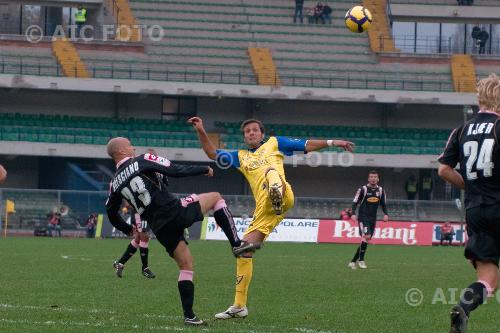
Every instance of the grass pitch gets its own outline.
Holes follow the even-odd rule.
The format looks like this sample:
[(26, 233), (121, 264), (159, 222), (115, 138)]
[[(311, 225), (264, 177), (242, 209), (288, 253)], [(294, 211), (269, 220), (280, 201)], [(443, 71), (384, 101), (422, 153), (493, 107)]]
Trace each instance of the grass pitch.
[[(202, 328), (188, 328), (183, 325), (177, 286), (178, 269), (155, 240), (150, 244), (150, 265), (158, 278), (149, 281), (140, 274), (140, 259), (137, 253), (126, 266), (122, 280), (115, 277), (111, 262), (120, 256), (128, 244), (126, 240), (61, 239), (37, 238), (0, 238), (0, 332), (153, 332), (162, 331), (247, 332), (359, 333), (372, 332), (448, 332), (449, 323), (448, 310), (458, 301), (460, 290), (475, 280), (474, 272), (462, 256), (462, 248), (381, 246), (369, 245), (366, 260), (369, 269), (352, 271), (346, 267), (355, 250), (355, 245), (267, 243), (254, 260), (254, 275), (249, 294), (249, 317), (243, 320), (213, 321), (213, 314), (224, 310), (233, 302), (235, 261), (230, 252), (229, 245), (224, 242), (191, 241), (191, 249), (195, 258), (195, 311), (199, 317), (209, 320), (209, 326)], [(472, 314), (468, 332), (498, 332), (496, 319), (500, 310), (499, 302), (494, 297)], [(418, 288), (424, 296), (419, 306), (409, 306), (405, 296), (411, 288)], [(409, 302), (418, 303), (420, 294), (417, 290), (408, 295)]]

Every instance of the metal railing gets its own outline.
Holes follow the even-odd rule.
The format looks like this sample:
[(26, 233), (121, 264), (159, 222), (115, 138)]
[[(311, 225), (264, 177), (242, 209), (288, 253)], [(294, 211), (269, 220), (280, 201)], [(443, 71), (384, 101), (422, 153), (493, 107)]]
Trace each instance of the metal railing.
[(496, 38), (487, 41), (484, 47), (484, 52), (480, 54), (480, 45), (472, 39), (468, 40), (466, 44), (464, 41), (456, 41), (451, 37), (445, 38), (441, 38), (433, 36), (425, 36), (416, 38), (412, 35), (397, 35), (393, 37), (383, 36), (379, 36), (379, 44), (381, 49), (384, 49), (384, 45), (393, 41), (396, 47), (403, 53), (428, 54), (467, 54), (491, 56), (500, 56), (500, 38)]
[[(105, 214), (105, 201), (109, 192), (103, 191), (40, 190), (34, 189), (0, 189), (0, 196), (1, 208), (4, 212), (5, 199), (14, 200), (16, 207), (16, 212), (9, 217), (9, 227), (15, 229), (31, 229), (36, 224), (47, 224), (47, 216), (55, 207), (59, 207), (64, 204), (70, 208), (69, 214), (62, 219), (64, 229), (75, 229), (83, 225), (88, 215), (92, 213)], [(387, 203), (391, 220), (412, 221), (461, 221), (462, 217), (461, 213), (457, 208), (454, 201), (422, 201), (392, 200)], [(287, 213), (288, 218), (314, 218), (337, 219), (343, 209), (348, 208), (352, 205), (352, 198), (325, 198), (297, 197), (294, 208)], [(230, 195), (223, 195), (234, 216), (251, 215), (256, 205), (252, 196)]]
[[(389, 0), (393, 4), (405, 4), (428, 5), (436, 5), (443, 6), (447, 5), (452, 6), (458, 6), (457, 0)], [(473, 6), (500, 6), (499, 2), (495, 0), (477, 0), (473, 2)]]
[[(333, 70), (328, 74), (312, 74), (287, 73), (274, 76), (275, 85), (321, 88), (334, 88), (392, 90), (437, 91), (453, 91), (451, 80), (447, 81), (425, 78), (423, 72), (421, 76), (412, 72), (412, 78), (398, 78), (406, 73), (391, 73), (375, 72), (368, 74), (337, 70)], [(148, 64), (131, 62), (127, 63), (113, 63), (109, 66), (96, 65), (91, 61), (85, 61), (86, 65), (91, 78), (122, 79), (189, 82), (256, 85), (255, 74), (250, 71), (223, 69), (215, 69), (199, 70), (195, 69), (173, 70), (168, 69), (168, 64), (165, 65), (166, 69), (151, 68)], [(58, 77), (65, 76), (59, 65), (55, 65), (41, 60), (27, 59), (20, 57), (4, 56), (0, 55), (0, 74), (11, 74), (47, 76), (54, 76)], [(149, 66), (145, 68), (141, 68), (137, 65)], [(155, 67), (160, 66), (155, 64), (149, 64)], [(75, 76), (77, 67), (75, 63)]]

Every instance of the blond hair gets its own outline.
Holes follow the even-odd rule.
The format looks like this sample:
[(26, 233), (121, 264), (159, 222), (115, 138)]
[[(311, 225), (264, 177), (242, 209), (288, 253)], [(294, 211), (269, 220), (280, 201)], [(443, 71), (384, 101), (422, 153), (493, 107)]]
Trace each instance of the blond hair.
[(478, 98), (480, 107), (494, 112), (500, 112), (500, 77), (493, 73), (488, 76), (488, 77), (483, 79), (478, 82), (477, 87)]

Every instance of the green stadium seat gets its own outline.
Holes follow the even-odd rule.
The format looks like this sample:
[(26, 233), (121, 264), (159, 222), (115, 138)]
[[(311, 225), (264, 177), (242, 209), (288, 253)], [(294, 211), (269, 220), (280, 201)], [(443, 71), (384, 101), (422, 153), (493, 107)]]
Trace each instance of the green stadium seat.
[(19, 140), (22, 141), (27, 141), (34, 142), (38, 141), (38, 134), (32, 133), (20, 133), (19, 136)]
[(60, 143), (75, 143), (75, 137), (72, 135), (57, 135), (57, 142)]
[(147, 138), (147, 142), (148, 146), (153, 147), (164, 147), (165, 145), (165, 140), (163, 139), (151, 138)]
[(132, 138), (132, 144), (138, 146), (148, 146), (148, 143), (146, 139), (142, 137), (135, 137), (137, 138)]
[(17, 133), (2, 133), (2, 140), (7, 141), (19, 141), (19, 134)]
[(372, 154), (383, 154), (384, 152), (384, 147), (382, 146), (369, 146), (365, 151), (365, 153)]
[(93, 139), (93, 144), (100, 145), (106, 145), (108, 142), (110, 138), (111, 137), (98, 136), (94, 136)]
[(38, 141), (43, 142), (56, 142), (56, 135), (54, 134), (50, 134), (40, 133), (38, 137)]
[(420, 148), (418, 147), (414, 147), (405, 146), (401, 147), (401, 153), (404, 154), (420, 154)]
[(93, 139), (92, 136), (77, 135), (73, 138), (75, 139), (75, 143), (80, 144), (91, 144), (93, 143)]
[(384, 150), (383, 148), (384, 154), (401, 154), (401, 147), (395, 146), (384, 146)]

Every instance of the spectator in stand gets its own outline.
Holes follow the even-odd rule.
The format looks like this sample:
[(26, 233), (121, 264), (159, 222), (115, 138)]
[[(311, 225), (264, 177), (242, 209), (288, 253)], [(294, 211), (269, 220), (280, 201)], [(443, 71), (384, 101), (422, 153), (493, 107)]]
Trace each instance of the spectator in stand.
[(93, 213), (89, 215), (86, 222), (87, 234), (87, 238), (94, 238), (95, 236), (96, 227), (97, 223), (97, 214)]
[(417, 192), (417, 186), (418, 186), (416, 178), (414, 175), (411, 175), (406, 182), (405, 186), (405, 190), (407, 194), (407, 199), (410, 200), (415, 200)]
[(300, 20), (300, 23), (303, 23), (303, 10), (304, 0), (295, 0), (295, 9), (293, 22), (296, 23), (297, 16), (299, 16)]
[(485, 30), (484, 26), (481, 30), (481, 31), (478, 36), (479, 46), (479, 54), (485, 54), (486, 48), (486, 44), (489, 38), (489, 33)]
[(61, 215), (58, 211), (57, 213), (52, 213), (48, 215), (49, 219), (49, 221), (47, 227), (48, 233), (50, 237), (53, 237), (52, 232), (54, 229), (59, 237), (62, 237), (61, 228)]
[(85, 26), (87, 18), (87, 10), (80, 4), (77, 9), (75, 13), (75, 22), (77, 27), (76, 28), (76, 38), (86, 37), (85, 36), (81, 36), (81, 31), (84, 26)]
[(431, 200), (432, 191), (433, 187), (433, 183), (432, 178), (430, 174), (426, 174), (421, 178), (420, 187), (419, 200)]
[(311, 7), (311, 8), (306, 9), (306, 14), (308, 21), (308, 23), (312, 24), (315, 23), (315, 7)]
[(326, 3), (325, 4), (323, 7), (321, 18), (324, 25), (326, 21), (328, 24), (332, 24), (332, 17), (331, 19), (332, 10), (330, 6)]
[(348, 221), (351, 220), (352, 212), (352, 208), (345, 208), (345, 209), (341, 211), (340, 218), (340, 219), (344, 221)]
[(315, 23), (319, 23), (319, 19), (321, 19), (323, 24), (325, 23), (325, 22), (322, 16), (324, 8), (324, 5), (321, 3), (323, 2), (318, 2), (314, 9), (314, 15)]
[(481, 30), (478, 26), (474, 26), (471, 33), (471, 36), (473, 40), (473, 53), (476, 53), (477, 49), (479, 45), (479, 41), (478, 39), (481, 32)]
[(454, 237), (455, 233), (453, 226), (449, 223), (451, 222), (446, 222), (445, 224), (441, 226), (441, 232), (440, 245), (443, 246), (443, 242), (446, 241), (450, 242), (449, 243), (448, 245), (451, 245), (453, 240), (453, 235)]

